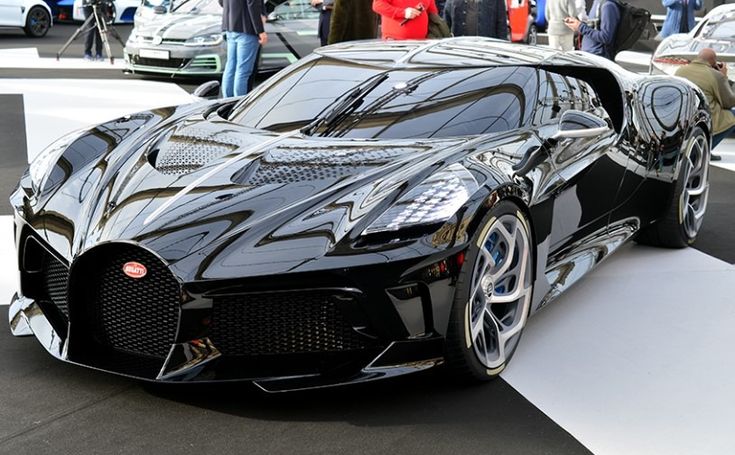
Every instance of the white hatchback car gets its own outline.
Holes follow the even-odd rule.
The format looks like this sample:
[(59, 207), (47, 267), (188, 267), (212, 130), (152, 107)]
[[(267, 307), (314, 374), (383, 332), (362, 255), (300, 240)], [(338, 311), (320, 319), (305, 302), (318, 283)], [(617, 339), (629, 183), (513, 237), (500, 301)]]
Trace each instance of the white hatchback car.
[(18, 27), (22, 28), (29, 37), (41, 37), (45, 36), (52, 25), (52, 16), (50, 8), (41, 0), (0, 0), (0, 26)]

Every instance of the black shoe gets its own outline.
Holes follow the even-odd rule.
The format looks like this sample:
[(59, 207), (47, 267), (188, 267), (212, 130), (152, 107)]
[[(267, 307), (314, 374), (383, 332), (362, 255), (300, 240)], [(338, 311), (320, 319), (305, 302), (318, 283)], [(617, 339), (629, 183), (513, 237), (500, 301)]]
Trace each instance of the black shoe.
[(720, 161), (722, 160), (722, 156), (720, 155), (711, 154), (710, 159), (710, 161)]

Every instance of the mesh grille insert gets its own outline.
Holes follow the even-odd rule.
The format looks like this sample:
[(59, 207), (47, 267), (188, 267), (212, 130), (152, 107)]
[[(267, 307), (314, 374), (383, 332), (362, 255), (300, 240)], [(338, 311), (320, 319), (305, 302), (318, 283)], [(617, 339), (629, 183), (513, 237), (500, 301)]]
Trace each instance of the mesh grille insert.
[(247, 294), (239, 296), (215, 298), (209, 337), (214, 344), (224, 355), (245, 356), (340, 352), (364, 349), (371, 346), (371, 340), (357, 333), (347, 321), (340, 306), (353, 301), (351, 297), (335, 295), (325, 292), (284, 292), (280, 293)]
[[(93, 262), (94, 268), (89, 269), (92, 301), (88, 303), (92, 332), (99, 343), (112, 348), (136, 354), (162, 358), (166, 356), (175, 340), (178, 323), (180, 300), (180, 286), (167, 267), (154, 255), (142, 249), (126, 245), (109, 248), (97, 252)], [(123, 265), (132, 261), (139, 262), (147, 268), (146, 276), (138, 279), (131, 278), (123, 273)]]
[(68, 312), (67, 289), (69, 274), (68, 268), (62, 263), (50, 254), (46, 254), (43, 260), (43, 267), (42, 271), (43, 281), (43, 287), (44, 295), (49, 299), (63, 315), (68, 321)]
[(162, 141), (155, 153), (155, 160), (152, 164), (159, 172), (169, 175), (179, 175), (193, 172), (211, 161), (216, 159), (236, 150), (240, 147), (240, 141), (231, 135), (192, 128), (177, 131)]

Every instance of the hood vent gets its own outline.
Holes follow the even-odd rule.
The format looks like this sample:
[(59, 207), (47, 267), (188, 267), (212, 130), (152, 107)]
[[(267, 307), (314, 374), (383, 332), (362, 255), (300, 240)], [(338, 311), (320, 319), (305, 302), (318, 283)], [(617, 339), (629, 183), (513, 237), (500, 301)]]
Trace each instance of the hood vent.
[(384, 150), (376, 147), (332, 148), (279, 147), (266, 153), (261, 159), (253, 163), (232, 177), (234, 183), (245, 185), (288, 184), (308, 181), (325, 180), (336, 180), (366, 172), (370, 168), (375, 168), (388, 164), (400, 156), (413, 151), (404, 149)]
[(236, 136), (227, 134), (191, 128), (177, 131), (163, 137), (153, 148), (149, 155), (149, 161), (160, 173), (168, 175), (181, 175), (193, 172), (210, 162), (230, 153), (240, 148), (240, 142)]

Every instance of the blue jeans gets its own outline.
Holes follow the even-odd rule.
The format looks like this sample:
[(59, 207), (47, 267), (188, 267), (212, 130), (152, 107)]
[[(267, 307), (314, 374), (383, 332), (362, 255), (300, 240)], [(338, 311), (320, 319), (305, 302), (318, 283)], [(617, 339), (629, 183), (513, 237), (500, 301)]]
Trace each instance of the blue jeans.
[(259, 47), (258, 36), (245, 33), (226, 31), (227, 47), (227, 59), (222, 80), (222, 92), (224, 97), (241, 96), (246, 95), (248, 91), (248, 82), (253, 70)]

